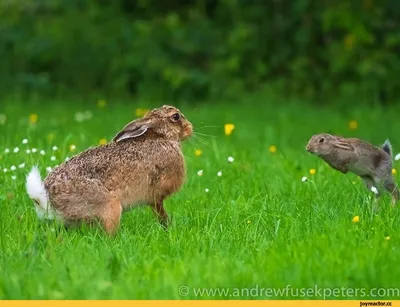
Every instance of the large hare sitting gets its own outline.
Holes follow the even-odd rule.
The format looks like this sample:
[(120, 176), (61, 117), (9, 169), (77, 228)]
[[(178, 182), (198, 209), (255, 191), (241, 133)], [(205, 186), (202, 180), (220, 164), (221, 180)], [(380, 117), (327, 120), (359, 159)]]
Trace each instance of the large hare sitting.
[(38, 168), (34, 167), (27, 177), (26, 186), (29, 197), (35, 202), (37, 215), (42, 218), (58, 219), (67, 224), (78, 222), (89, 222), (97, 219), (102, 222), (106, 231), (111, 234), (115, 232), (119, 225), (121, 214), (126, 209), (142, 204), (150, 205), (158, 216), (162, 225), (167, 226), (168, 216), (163, 206), (163, 201), (172, 194), (178, 191), (184, 182), (186, 172), (184, 159), (181, 149), (180, 142), (191, 136), (193, 131), (193, 126), (177, 108), (169, 106), (164, 106), (150, 112), (142, 118), (133, 121), (124, 127), (115, 137), (111, 143), (87, 150), (65, 162), (51, 172), (43, 183)]

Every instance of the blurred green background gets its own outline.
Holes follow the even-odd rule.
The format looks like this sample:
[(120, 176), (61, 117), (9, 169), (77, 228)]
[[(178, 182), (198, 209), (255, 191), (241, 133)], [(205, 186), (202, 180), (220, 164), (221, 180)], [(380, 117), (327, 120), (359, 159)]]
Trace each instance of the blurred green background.
[(339, 97), (351, 98), (353, 103), (394, 103), (400, 90), (399, 82), (400, 64), (400, 1), (360, 0), (326, 0), (322, 1), (300, 0), (168, 0), (0, 0), (0, 98), (12, 95), (66, 96), (139, 97), (146, 99), (190, 100), (231, 99), (250, 92), (264, 92), (297, 97), (323, 104), (336, 101)]

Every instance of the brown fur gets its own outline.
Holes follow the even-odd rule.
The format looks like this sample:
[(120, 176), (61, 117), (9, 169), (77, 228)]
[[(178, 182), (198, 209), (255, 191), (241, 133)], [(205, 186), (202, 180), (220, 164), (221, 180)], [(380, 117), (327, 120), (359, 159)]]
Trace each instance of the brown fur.
[[(108, 233), (114, 233), (119, 225), (121, 213), (131, 207), (143, 204), (151, 206), (164, 226), (167, 226), (168, 216), (163, 206), (163, 201), (168, 197), (179, 190), (185, 180), (185, 162), (181, 149), (180, 142), (192, 135), (193, 128), (191, 123), (175, 107), (164, 106), (153, 110), (145, 116), (128, 124), (119, 132), (111, 143), (84, 151), (58, 167), (48, 175), (44, 183), (51, 204), (67, 223), (79, 221), (90, 221), (94, 219), (100, 219)], [(173, 117), (176, 113), (180, 115), (179, 121)]]
[(355, 138), (345, 138), (324, 133), (321, 134), (313, 135), (306, 146), (306, 150), (311, 153), (316, 155), (322, 159), (333, 168), (345, 174), (351, 172), (361, 177), (368, 189), (370, 189), (374, 186), (378, 189), (383, 185), (385, 189), (392, 193), (392, 203), (395, 204), (399, 199), (399, 192), (392, 175), (392, 160), (390, 155), (391, 149), (389, 141), (383, 146), (386, 150), (376, 147), (365, 141)]

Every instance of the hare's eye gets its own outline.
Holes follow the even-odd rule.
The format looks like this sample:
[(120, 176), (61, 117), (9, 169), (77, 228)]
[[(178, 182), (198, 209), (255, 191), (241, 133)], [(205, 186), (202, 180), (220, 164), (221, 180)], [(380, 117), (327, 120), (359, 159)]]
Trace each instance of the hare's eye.
[(320, 138), (319, 141), (319, 143), (323, 143), (324, 142), (324, 138)]
[(181, 117), (179, 113), (176, 113), (171, 116), (171, 117), (174, 121), (178, 121), (180, 118)]

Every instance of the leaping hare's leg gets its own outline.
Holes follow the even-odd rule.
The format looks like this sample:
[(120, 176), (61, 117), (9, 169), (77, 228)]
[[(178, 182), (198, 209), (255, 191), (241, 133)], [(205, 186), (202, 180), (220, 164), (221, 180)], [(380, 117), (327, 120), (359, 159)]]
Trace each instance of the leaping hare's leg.
[(384, 181), (384, 186), (386, 190), (392, 194), (392, 206), (395, 206), (397, 203), (399, 199), (399, 191), (393, 179), (389, 177)]
[[(374, 179), (369, 176), (361, 176), (361, 180), (362, 179), (364, 183), (366, 188), (371, 192), (373, 187), (377, 188), (379, 188), (375, 186), (375, 182)], [(379, 191), (378, 194), (376, 194), (374, 193), (376, 198), (379, 198)]]
[(387, 191), (391, 193), (392, 199), (391, 204), (392, 202), (392, 206), (395, 206), (399, 199), (399, 191), (392, 174), (392, 167), (391, 163), (385, 162), (377, 171), (376, 178), (374, 178), (375, 182), (377, 182), (382, 185)]
[(151, 206), (153, 210), (157, 216), (161, 225), (165, 228), (169, 227), (168, 226), (168, 215), (163, 205), (163, 199), (161, 199), (157, 201)]
[(392, 199), (392, 206), (395, 206), (397, 202), (399, 199), (399, 191), (392, 174), (392, 165), (391, 160), (390, 158), (386, 158), (381, 161), (376, 170), (376, 175), (374, 179), (374, 181), (380, 183), (387, 191), (391, 193)]
[(104, 227), (107, 233), (111, 235), (115, 233), (119, 227), (122, 210), (122, 208), (120, 202), (116, 199), (111, 199), (105, 204), (104, 205), (104, 210), (101, 211), (100, 217), (102, 221)]
[[(366, 188), (368, 189), (370, 193), (372, 192), (372, 188), (374, 187), (378, 189), (378, 188), (375, 183), (374, 179), (369, 176), (361, 176), (361, 180), (362, 179), (364, 183)], [(374, 192), (373, 204), (374, 210), (377, 211), (379, 210), (378, 199), (380, 198), (380, 194), (379, 189), (376, 195)]]

